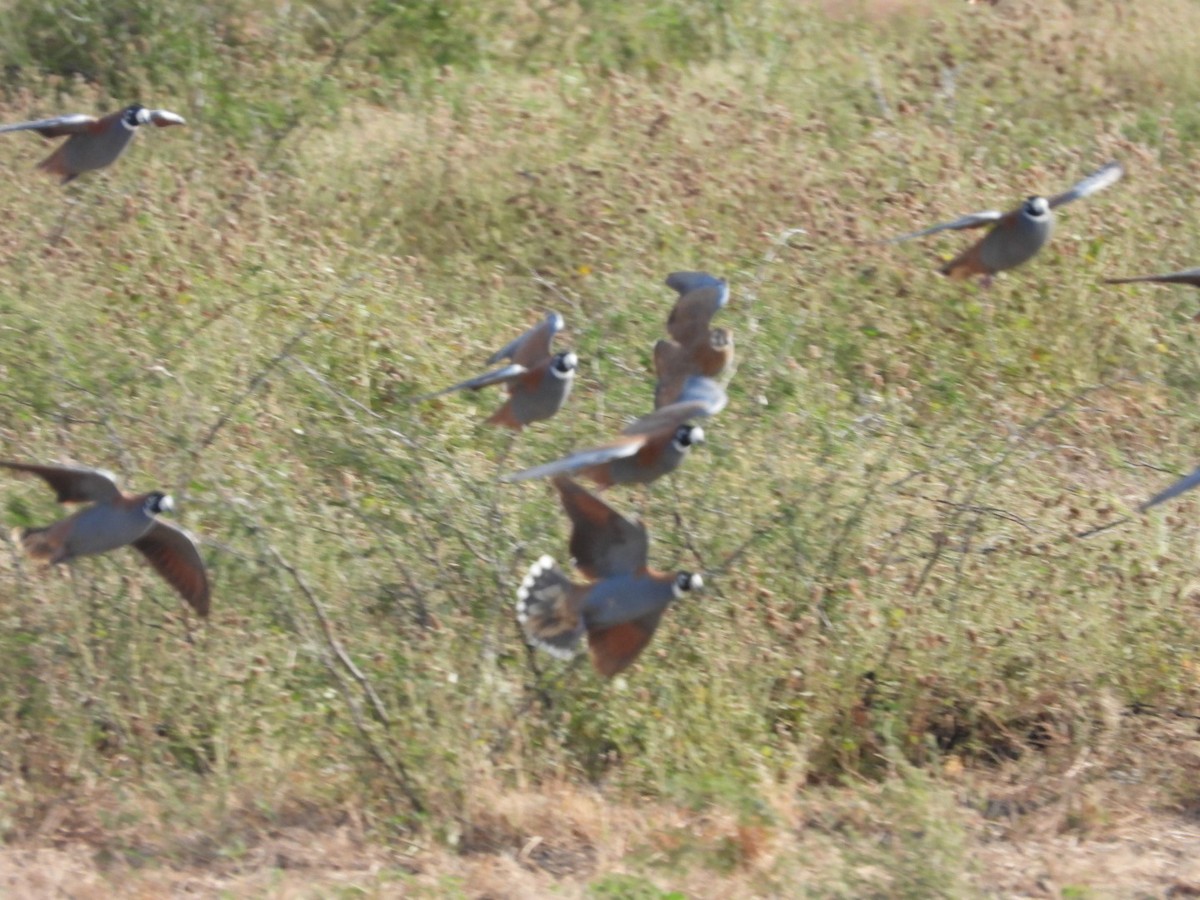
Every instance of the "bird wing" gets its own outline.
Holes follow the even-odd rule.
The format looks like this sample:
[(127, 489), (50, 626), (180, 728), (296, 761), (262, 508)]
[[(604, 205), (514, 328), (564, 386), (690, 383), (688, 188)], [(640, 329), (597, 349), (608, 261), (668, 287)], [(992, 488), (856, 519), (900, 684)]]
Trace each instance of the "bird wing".
[(721, 385), (712, 379), (704, 376), (690, 376), (676, 401), (660, 408), (636, 420), (624, 429), (623, 435), (646, 435), (668, 431), (672, 432), (689, 419), (716, 415), (727, 406), (728, 397)]
[(549, 357), (553, 337), (565, 328), (565, 320), (558, 312), (550, 312), (542, 322), (526, 331), (489, 357), (485, 364), (493, 364), (503, 359), (510, 359), (514, 362), (531, 368), (543, 359)]
[(703, 288), (711, 288), (724, 289), (727, 294), (728, 286), (724, 279), (719, 279), (705, 272), (682, 271), (669, 274), (665, 281), (667, 286), (678, 292), (681, 297), (695, 290)]
[(1179, 480), (1143, 503), (1138, 507), (1139, 511), (1143, 511), (1185, 492), (1200, 483), (1200, 467), (1190, 474)]
[(503, 476), (500, 480), (510, 483), (558, 475), (636, 455), (647, 442), (645, 437), (639, 436), (635, 438), (623, 437), (599, 446), (577, 451), (557, 460)]
[(46, 481), (55, 492), (57, 503), (85, 502), (107, 502), (117, 499), (120, 495), (114, 476), (106, 471), (82, 467), (47, 465), (0, 461), (0, 466), (36, 475)]
[(147, 122), (158, 127), (165, 127), (186, 125), (186, 120), (182, 117), (168, 110), (156, 109), (144, 110), (144, 117)]
[(910, 233), (889, 239), (885, 243), (894, 244), (948, 230), (962, 230), (976, 228), (995, 223), (1004, 217), (1005, 213), (995, 210), (988, 210), (980, 212), (971, 213), (949, 222), (941, 223), (919, 231)]
[(722, 281), (719, 285), (709, 285), (698, 287), (683, 294), (672, 309), (667, 320), (667, 332), (683, 346), (689, 347), (706, 337), (713, 317), (717, 312), (729, 303), (729, 286)]
[(595, 670), (605, 677), (611, 677), (628, 667), (640, 654), (649, 643), (663, 615), (663, 611), (659, 610), (634, 620), (605, 628), (590, 629), (587, 633), (590, 654)]
[(630, 574), (645, 570), (648, 556), (648, 536), (644, 525), (625, 518), (599, 498), (567, 477), (559, 475), (552, 480), (559, 493), (562, 504), (572, 523), (572, 530), (569, 547), (577, 568), (588, 577), (598, 579)]
[(459, 390), (477, 390), (496, 384), (510, 382), (529, 371), (526, 367), (514, 363), (493, 371), (481, 374), (441, 390), (415, 398), (414, 402), (432, 399)]
[(1087, 197), (1110, 186), (1122, 178), (1124, 172), (1123, 168), (1118, 162), (1112, 161), (1083, 179), (1064, 192), (1049, 199), (1048, 203), (1052, 209), (1064, 204)]
[(1200, 287), (1200, 267), (1171, 273), (1108, 279), (1104, 279), (1105, 284), (1120, 284), (1144, 282), (1180, 283)]
[(139, 539), (133, 542), (133, 546), (144, 555), (153, 567), (192, 607), (200, 617), (206, 617), (210, 609), (210, 590), (204, 564), (192, 539), (186, 532), (161, 520), (156, 520), (149, 530)]
[(100, 120), (93, 116), (82, 114), (70, 114), (57, 117), (4, 125), (0, 125), (0, 133), (28, 130), (36, 131), (44, 137), (51, 138), (86, 132)]

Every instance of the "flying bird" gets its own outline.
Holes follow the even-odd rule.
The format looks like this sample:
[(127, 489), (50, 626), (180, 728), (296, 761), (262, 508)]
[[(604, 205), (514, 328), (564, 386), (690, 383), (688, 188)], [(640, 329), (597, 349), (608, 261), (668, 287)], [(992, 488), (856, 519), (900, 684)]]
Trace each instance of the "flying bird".
[(729, 303), (729, 290), (727, 282), (703, 272), (675, 272), (667, 277), (666, 284), (678, 292), (679, 297), (668, 318), (667, 327), (669, 338), (658, 340), (654, 349), (656, 379), (655, 406), (663, 406), (676, 402), (689, 377), (696, 375), (714, 377), (722, 373), (732, 362), (734, 350), (732, 332), (725, 328), (711, 329), (711, 322), (714, 315)]
[(1190, 474), (1180, 479), (1143, 503), (1138, 507), (1138, 511), (1145, 511), (1165, 501), (1173, 498), (1189, 490), (1200, 483), (1200, 467)]
[(971, 214), (887, 241), (894, 244), (948, 230), (965, 230), (990, 225), (990, 230), (979, 240), (942, 267), (939, 272), (953, 278), (967, 278), (974, 275), (983, 275), (986, 283), (998, 272), (1021, 266), (1037, 254), (1050, 238), (1054, 227), (1054, 208), (1087, 197), (1112, 185), (1123, 176), (1124, 170), (1118, 162), (1110, 162), (1066, 191), (1048, 199), (1041, 196), (1030, 197), (1019, 207), (1006, 213), (992, 210)]
[(651, 639), (668, 604), (703, 585), (701, 575), (682, 571), (671, 575), (648, 569), (648, 535), (643, 523), (628, 520), (597, 497), (564, 475), (552, 480), (572, 525), (569, 549), (578, 570), (591, 581), (577, 585), (547, 554), (531, 566), (517, 593), (517, 618), (530, 642), (561, 658), (572, 658), (586, 633), (593, 666), (602, 676), (611, 677), (632, 664)]
[(80, 556), (102, 553), (128, 545), (142, 553), (153, 567), (191, 606), (200, 617), (207, 617), (210, 607), (210, 590), (204, 564), (192, 539), (186, 532), (157, 518), (158, 513), (173, 510), (173, 498), (159, 491), (132, 495), (121, 492), (110, 472), (88, 468), (0, 461), (0, 466), (40, 477), (54, 490), (59, 503), (92, 503), (73, 514), (48, 526), (22, 530), (20, 540), (27, 553), (52, 565), (68, 561)]
[(0, 133), (28, 130), (37, 132), (47, 138), (68, 137), (50, 156), (37, 167), (61, 178), (64, 185), (84, 173), (109, 166), (123, 154), (140, 126), (148, 124), (164, 127), (187, 124), (181, 116), (167, 110), (149, 109), (135, 104), (100, 118), (84, 114), (74, 114), (0, 126)]
[[(1119, 278), (1104, 279), (1102, 283), (1111, 284), (1125, 284), (1147, 282), (1152, 282), (1170, 284), (1182, 284), (1200, 287), (1200, 268), (1194, 268), (1171, 273), (1158, 274)], [(1192, 321), (1200, 321), (1200, 312), (1192, 317)]]
[(673, 471), (680, 465), (692, 446), (704, 441), (704, 431), (700, 426), (688, 424), (691, 419), (714, 416), (726, 406), (727, 398), (724, 388), (710, 378), (692, 375), (676, 402), (659, 408), (626, 427), (620, 437), (596, 447), (578, 451), (558, 460), (504, 476), (503, 481), (514, 482), (575, 472), (595, 482), (602, 489), (618, 484), (647, 484)]
[(1104, 279), (1102, 283), (1111, 284), (1124, 284), (1146, 282), (1153, 282), (1171, 284), (1182, 284), (1200, 287), (1200, 268), (1194, 268), (1171, 273)]
[(559, 411), (569, 396), (578, 364), (576, 353), (569, 351), (550, 354), (553, 337), (564, 329), (564, 319), (559, 313), (551, 312), (544, 321), (533, 327), (490, 356), (485, 364), (492, 365), (506, 359), (511, 361), (509, 365), (487, 372), (418, 399), (425, 400), (459, 390), (478, 390), (493, 385), (504, 384), (509, 394), (509, 400), (486, 420), (488, 424), (501, 425), (517, 431), (534, 422), (550, 418)]

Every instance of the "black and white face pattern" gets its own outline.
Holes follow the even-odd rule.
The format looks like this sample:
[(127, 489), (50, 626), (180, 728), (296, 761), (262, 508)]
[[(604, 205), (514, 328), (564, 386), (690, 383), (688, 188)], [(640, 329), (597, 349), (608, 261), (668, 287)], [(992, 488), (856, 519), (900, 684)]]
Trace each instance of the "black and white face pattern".
[(571, 376), (574, 372), (578, 365), (578, 359), (575, 353), (571, 351), (556, 353), (550, 370), (558, 377), (563, 378)]
[(702, 576), (696, 573), (680, 572), (675, 577), (673, 585), (673, 593), (676, 598), (680, 598), (686, 593), (703, 588)]
[(705, 439), (703, 428), (699, 426), (685, 425), (679, 427), (675, 433), (673, 442), (677, 450), (683, 451), (696, 444), (703, 443)]
[(147, 121), (146, 115), (146, 109), (140, 105), (135, 104), (126, 108), (122, 117), (122, 122), (127, 128), (134, 129), (143, 124)]
[(144, 510), (151, 515), (156, 515), (162, 512), (171, 512), (174, 508), (174, 504), (173, 500), (170, 496), (158, 491), (150, 493), (147, 497), (144, 506)]
[(1040, 219), (1046, 216), (1050, 210), (1049, 204), (1045, 197), (1038, 196), (1028, 198), (1024, 205), (1023, 210), (1030, 218)]

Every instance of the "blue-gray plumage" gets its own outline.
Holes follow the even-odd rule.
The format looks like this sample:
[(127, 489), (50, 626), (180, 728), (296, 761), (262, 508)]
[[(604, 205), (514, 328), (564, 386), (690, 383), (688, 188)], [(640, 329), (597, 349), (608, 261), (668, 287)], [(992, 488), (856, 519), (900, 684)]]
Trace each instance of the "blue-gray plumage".
[(125, 546), (132, 546), (142, 553), (160, 575), (202, 616), (207, 616), (210, 605), (210, 590), (204, 565), (192, 540), (187, 533), (157, 518), (157, 513), (173, 510), (172, 498), (158, 491), (134, 495), (122, 494), (109, 472), (81, 467), (45, 465), (0, 461), (0, 466), (38, 476), (50, 485), (60, 503), (92, 503), (76, 513), (45, 527), (24, 529), (21, 534), (22, 545), (30, 555), (51, 565), (66, 562), (77, 557), (102, 553)]
[(546, 555), (533, 564), (517, 592), (517, 616), (530, 642), (560, 657), (572, 656), (586, 633), (595, 670), (608, 678), (630, 665), (649, 642), (664, 612), (672, 601), (703, 586), (701, 575), (685, 572), (668, 575), (648, 569), (648, 535), (643, 524), (626, 519), (597, 497), (563, 475), (553, 481), (572, 524), (569, 548), (579, 571), (593, 581), (589, 584), (576, 584)]
[(416, 399), (420, 401), (461, 390), (479, 390), (487, 386), (503, 384), (509, 393), (509, 400), (486, 420), (488, 424), (501, 425), (518, 431), (529, 424), (552, 417), (562, 408), (570, 394), (578, 364), (577, 354), (569, 351), (550, 354), (552, 340), (564, 327), (563, 316), (552, 311), (543, 322), (527, 331), (490, 356), (486, 364), (494, 364), (505, 359), (511, 360), (510, 364)]
[(148, 109), (136, 104), (100, 118), (82, 114), (73, 114), (0, 126), (0, 133), (28, 130), (37, 132), (46, 138), (69, 137), (53, 153), (39, 164), (39, 168), (61, 177), (64, 184), (86, 172), (106, 167), (114, 162), (124, 153), (139, 127), (148, 123), (163, 127), (187, 124), (183, 118), (167, 110)]
[(705, 441), (704, 429), (686, 423), (691, 419), (716, 415), (727, 404), (727, 394), (718, 383), (707, 377), (693, 376), (686, 383), (677, 401), (642, 417), (625, 428), (621, 437), (600, 446), (578, 451), (558, 460), (504, 476), (502, 481), (513, 482), (577, 472), (592, 480), (603, 489), (615, 484), (647, 484), (673, 471), (680, 465), (692, 446)]
[(1200, 483), (1200, 467), (1190, 474), (1180, 479), (1140, 505), (1139, 510), (1144, 511), (1165, 501), (1180, 495)]
[(943, 274), (956, 278), (964, 278), (978, 274), (989, 278), (996, 273), (1022, 265), (1036, 255), (1052, 236), (1054, 222), (1053, 210), (1062, 205), (1091, 195), (1112, 185), (1122, 177), (1123, 169), (1118, 162), (1110, 162), (1069, 189), (1048, 199), (1040, 196), (1031, 197), (1019, 207), (1006, 213), (992, 210), (969, 214), (948, 222), (890, 239), (887, 243), (897, 243), (947, 230), (962, 230), (992, 225), (987, 234), (940, 269)]

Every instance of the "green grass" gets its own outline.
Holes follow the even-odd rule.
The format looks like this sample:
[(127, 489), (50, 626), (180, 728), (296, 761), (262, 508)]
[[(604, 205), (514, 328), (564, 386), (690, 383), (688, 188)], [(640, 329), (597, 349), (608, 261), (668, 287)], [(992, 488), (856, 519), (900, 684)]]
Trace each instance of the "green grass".
[[(0, 570), (0, 824), (8, 841), (34, 842), (59, 796), (110, 858), (182, 865), (236, 857), (274, 827), (301, 820), (332, 828), (350, 817), (378, 840), (455, 848), (495, 795), (565, 784), (610, 800), (742, 817), (786, 836), (808, 785), (853, 785), (893, 824), (908, 803), (929, 827), (896, 831), (877, 862), (854, 837), (826, 883), (804, 879), (813, 896), (930, 896), (940, 871), (959, 887), (972, 871), (935, 774), (950, 756), (982, 771), (1035, 757), (1061, 770), (1098, 735), (1097, 703), (1188, 710), (1197, 696), (1194, 498), (1082, 541), (1071, 536), (1117, 517), (1197, 461), (1195, 296), (1183, 289), (1098, 287), (1099, 278), (1196, 264), (1190, 164), (1200, 138), (1189, 35), (1198, 23), (1192, 4), (1162, 0), (1121, 11), (931, 3), (830, 5), (662, 3), (641, 12), (625, 5), (321, 4), (292, 9), (246, 0), (215, 5), (69, 4), (79, 27), (66, 34), (49, 7), (15, 1), (0, 8), (6, 120), (141, 101), (183, 113), (190, 126), (142, 136), (118, 166), (62, 191), (29, 171), (46, 148), (29, 134), (4, 136), (0, 239), (0, 426), (6, 457), (102, 464), (134, 486), (174, 491), (183, 524), (201, 537), (215, 586), (213, 621), (189, 628), (174, 596), (125, 552), (44, 573), (6, 546)], [(495, 477), (609, 433), (651, 405), (650, 354), (672, 300), (663, 276), (688, 267), (730, 278), (738, 363), (728, 405), (679, 474), (645, 492), (612, 491), (612, 503), (646, 518), (656, 566), (702, 569), (709, 587), (671, 612), (641, 662), (616, 682), (526, 651), (513, 618), (514, 588), (540, 553), (566, 560), (566, 521), (544, 484), (500, 485)], [(1126, 162), (1127, 180), (1065, 211), (1048, 250), (985, 292), (934, 274), (971, 236), (953, 233), (889, 249), (872, 242), (926, 223), (1060, 189), (1112, 157)], [(568, 409), (514, 442), (480, 426), (495, 394), (409, 401), (459, 378), (547, 308), (562, 310), (584, 365)], [(56, 515), (44, 485), (14, 476), (3, 485), (4, 522), (27, 525)], [(594, 872), (589, 895), (675, 896), (651, 860), (639, 874)], [(778, 892), (800, 865), (784, 841), (753, 890)], [(699, 846), (724, 878), (749, 866), (718, 837)], [(71, 198), (64, 238), (49, 242)]]

